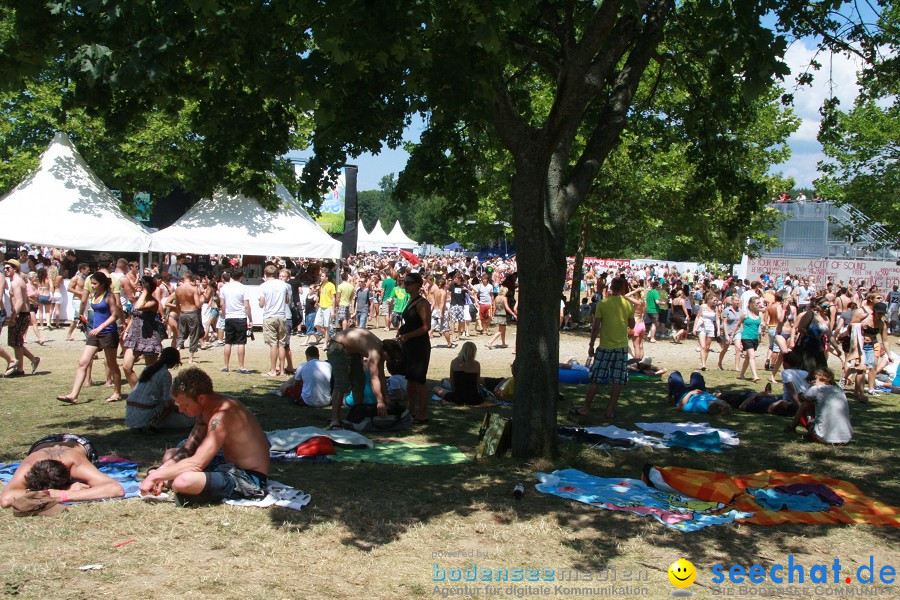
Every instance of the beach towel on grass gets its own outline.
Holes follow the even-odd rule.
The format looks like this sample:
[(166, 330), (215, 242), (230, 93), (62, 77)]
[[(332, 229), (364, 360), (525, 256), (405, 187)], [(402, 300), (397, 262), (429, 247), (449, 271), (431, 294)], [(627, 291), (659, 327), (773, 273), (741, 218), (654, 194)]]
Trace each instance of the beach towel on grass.
[[(99, 459), (97, 466), (99, 471), (109, 476), (121, 484), (125, 491), (125, 495), (121, 497), (109, 498), (100, 500), (117, 500), (140, 496), (139, 490), (140, 482), (137, 477), (137, 470), (138, 464), (121, 458), (104, 456)], [(0, 463), (0, 482), (7, 484), (11, 480), (16, 469), (20, 463)]]
[(665, 440), (668, 447), (679, 447), (697, 451), (707, 451), (719, 453), (723, 452), (723, 447), (720, 434), (716, 431), (699, 434), (689, 434), (682, 431), (677, 431)]
[[(722, 473), (677, 467), (658, 467), (649, 465), (645, 468), (644, 480), (655, 486), (671, 490), (703, 500), (728, 504), (734, 509), (752, 514), (752, 516), (739, 518), (739, 522), (768, 526), (786, 523), (801, 524), (867, 524), (900, 527), (900, 508), (890, 506), (867, 496), (851, 483), (820, 475), (781, 472), (770, 470), (752, 474), (732, 476)], [(747, 489), (766, 489), (795, 484), (821, 484), (833, 491), (844, 501), (843, 505), (817, 512), (781, 510), (777, 511), (767, 510), (760, 506)]]
[(682, 432), (689, 435), (707, 434), (713, 432), (718, 432), (722, 443), (726, 445), (735, 446), (740, 444), (737, 432), (727, 429), (713, 427), (706, 423), (680, 422), (682, 423), (660, 422), (654, 423), (635, 423), (637, 427), (646, 431), (663, 434), (665, 439), (669, 441), (676, 432)]
[(423, 444), (400, 442), (399, 443), (379, 444), (373, 448), (351, 449), (339, 448), (337, 454), (330, 458), (338, 462), (363, 462), (389, 464), (414, 465), (440, 465), (464, 463), (470, 460), (456, 447), (448, 445)]
[(651, 516), (664, 525), (685, 532), (690, 532), (714, 525), (733, 522), (735, 518), (749, 515), (736, 511), (722, 511), (724, 505), (720, 503), (703, 501), (680, 494), (667, 492), (648, 486), (642, 480), (623, 478), (604, 478), (593, 476), (575, 469), (557, 470), (550, 474), (538, 473), (537, 491), (575, 500), (599, 508), (633, 513), (643, 516)]
[(329, 437), (336, 445), (355, 447), (374, 447), (374, 441), (354, 431), (346, 430), (335, 430), (329, 431), (316, 427), (311, 426), (266, 432), (270, 445), (270, 451), (294, 451), (302, 443), (314, 437)]
[(302, 491), (273, 480), (269, 480), (266, 489), (267, 493), (265, 497), (258, 499), (227, 499), (223, 502), (230, 505), (238, 506), (269, 507), (273, 506), (295, 510), (300, 510), (310, 502), (311, 496)]

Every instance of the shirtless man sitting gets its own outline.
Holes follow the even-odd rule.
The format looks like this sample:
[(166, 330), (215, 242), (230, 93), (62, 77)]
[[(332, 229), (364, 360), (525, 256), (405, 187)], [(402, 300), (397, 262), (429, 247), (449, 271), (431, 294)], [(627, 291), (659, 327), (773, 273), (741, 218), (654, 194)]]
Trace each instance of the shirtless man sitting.
[[(171, 395), (180, 412), (190, 417), (198, 417), (193, 430), (181, 447), (168, 450), (164, 455), (162, 466), (149, 472), (139, 488), (143, 494), (159, 495), (167, 484), (175, 493), (179, 505), (218, 502), (224, 499), (250, 498), (255, 499), (265, 497), (269, 465), (269, 442), (258, 421), (240, 402), (215, 392), (210, 377), (199, 368), (188, 368), (178, 374), (171, 385)], [(217, 456), (221, 449), (225, 459)]]
[(384, 369), (386, 361), (392, 374), (403, 374), (398, 372), (402, 363), (403, 349), (397, 340), (382, 340), (369, 331), (361, 328), (354, 328), (334, 333), (334, 337), (330, 340), (326, 349), (328, 362), (331, 364), (333, 377), (331, 428), (342, 428), (340, 410), (345, 396), (352, 390), (355, 398), (364, 398), (365, 372), (362, 358), (368, 358), (367, 368), (372, 390), (376, 399), (377, 416), (384, 417), (389, 413), (383, 391), (387, 389)]
[(91, 442), (85, 438), (71, 433), (48, 435), (33, 444), (0, 496), (0, 506), (7, 508), (30, 492), (40, 492), (61, 503), (82, 500), (92, 500), (125, 496), (125, 492), (122, 486), (112, 478), (100, 472), (95, 465), (98, 457)]

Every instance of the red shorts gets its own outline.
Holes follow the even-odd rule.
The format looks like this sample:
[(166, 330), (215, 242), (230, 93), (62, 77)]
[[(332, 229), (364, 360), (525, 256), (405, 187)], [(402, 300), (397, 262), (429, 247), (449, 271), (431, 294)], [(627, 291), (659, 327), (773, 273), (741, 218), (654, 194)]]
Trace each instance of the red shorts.
[(490, 318), (490, 312), (491, 304), (479, 304), (479, 316), (481, 320), (486, 320)]

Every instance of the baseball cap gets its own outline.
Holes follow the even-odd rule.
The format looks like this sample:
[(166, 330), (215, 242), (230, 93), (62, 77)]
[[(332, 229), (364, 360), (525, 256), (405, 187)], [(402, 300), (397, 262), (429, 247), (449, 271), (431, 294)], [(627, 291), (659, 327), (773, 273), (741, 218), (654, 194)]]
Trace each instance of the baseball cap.
[(883, 315), (887, 313), (887, 304), (883, 302), (878, 303), (874, 304), (873, 309), (874, 313)]

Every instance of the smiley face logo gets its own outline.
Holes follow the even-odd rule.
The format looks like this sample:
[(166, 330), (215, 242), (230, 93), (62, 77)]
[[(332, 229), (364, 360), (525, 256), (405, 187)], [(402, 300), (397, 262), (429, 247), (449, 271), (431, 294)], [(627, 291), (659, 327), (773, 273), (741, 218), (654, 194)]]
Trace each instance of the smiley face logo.
[(696, 578), (696, 569), (692, 563), (684, 559), (679, 559), (670, 565), (668, 572), (669, 579), (673, 586), (680, 588), (686, 588), (692, 585)]

